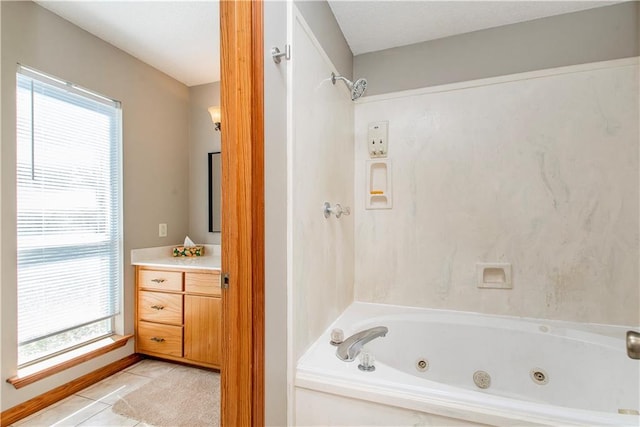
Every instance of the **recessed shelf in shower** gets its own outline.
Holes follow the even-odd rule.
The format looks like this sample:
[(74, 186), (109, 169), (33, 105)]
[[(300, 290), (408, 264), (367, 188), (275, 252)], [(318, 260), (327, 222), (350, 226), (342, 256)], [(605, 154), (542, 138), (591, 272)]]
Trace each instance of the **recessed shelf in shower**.
[(478, 288), (509, 289), (513, 288), (512, 280), (511, 265), (510, 263), (476, 263), (477, 285)]
[(366, 193), (366, 209), (388, 209), (392, 208), (391, 170), (391, 163), (389, 159), (376, 159), (374, 160), (367, 160), (366, 165), (367, 178)]

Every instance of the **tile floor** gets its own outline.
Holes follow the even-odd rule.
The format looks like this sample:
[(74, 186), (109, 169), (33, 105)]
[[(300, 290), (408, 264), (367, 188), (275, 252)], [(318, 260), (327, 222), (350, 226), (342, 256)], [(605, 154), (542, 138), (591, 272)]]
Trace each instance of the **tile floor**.
[(197, 369), (161, 361), (149, 359), (144, 359), (136, 364), (103, 380), (12, 425), (13, 427), (52, 426), (72, 426), (95, 427), (115, 426), (120, 427), (144, 427), (149, 425), (117, 414), (111, 410), (112, 406), (118, 399), (155, 378), (168, 372), (178, 367), (182, 369)]

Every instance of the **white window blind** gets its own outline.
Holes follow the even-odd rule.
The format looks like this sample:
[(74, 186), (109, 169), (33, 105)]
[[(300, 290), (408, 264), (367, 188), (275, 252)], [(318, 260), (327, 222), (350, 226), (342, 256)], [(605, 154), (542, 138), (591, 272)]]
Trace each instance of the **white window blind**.
[(17, 75), (17, 202), (18, 362), (22, 366), (112, 333), (114, 317), (119, 313), (122, 276), (121, 153), (121, 112), (119, 103), (21, 66)]

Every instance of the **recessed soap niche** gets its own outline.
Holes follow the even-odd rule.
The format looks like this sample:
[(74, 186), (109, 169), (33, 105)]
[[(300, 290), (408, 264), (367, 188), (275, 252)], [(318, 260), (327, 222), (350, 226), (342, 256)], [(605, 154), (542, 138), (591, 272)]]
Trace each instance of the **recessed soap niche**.
[(367, 186), (366, 191), (366, 209), (388, 209), (392, 208), (391, 166), (391, 161), (388, 159), (375, 159), (366, 161)]
[(511, 263), (476, 263), (477, 287), (480, 288), (505, 289), (513, 289), (511, 266)]

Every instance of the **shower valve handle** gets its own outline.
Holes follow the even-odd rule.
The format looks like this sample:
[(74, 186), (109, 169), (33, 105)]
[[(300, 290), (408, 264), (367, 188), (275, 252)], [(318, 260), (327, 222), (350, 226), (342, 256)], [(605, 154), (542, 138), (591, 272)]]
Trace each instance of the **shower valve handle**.
[(336, 204), (333, 208), (329, 202), (325, 202), (323, 206), (324, 217), (329, 218), (333, 213), (338, 219), (343, 215), (347, 216), (350, 215), (350, 207), (342, 207), (341, 204)]

